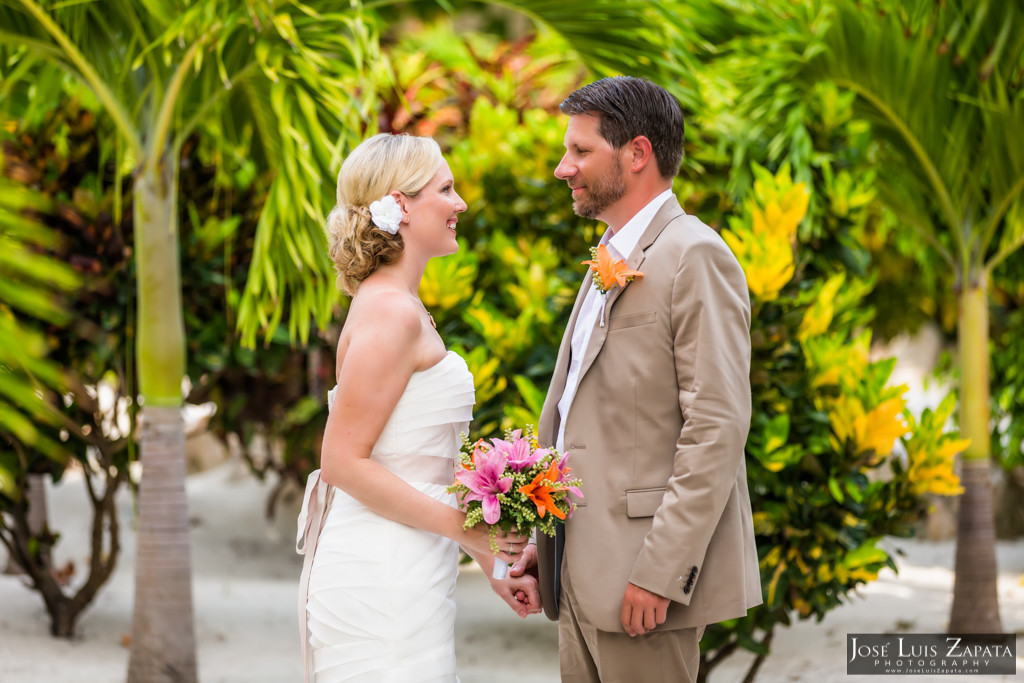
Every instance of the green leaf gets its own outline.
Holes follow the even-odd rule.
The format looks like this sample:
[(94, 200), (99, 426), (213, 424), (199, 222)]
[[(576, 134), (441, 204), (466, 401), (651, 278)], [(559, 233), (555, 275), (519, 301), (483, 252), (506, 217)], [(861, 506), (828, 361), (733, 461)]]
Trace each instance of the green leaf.
[(845, 498), (837, 480), (833, 477), (829, 477), (828, 482), (828, 488), (834, 499), (841, 504), (844, 502)]

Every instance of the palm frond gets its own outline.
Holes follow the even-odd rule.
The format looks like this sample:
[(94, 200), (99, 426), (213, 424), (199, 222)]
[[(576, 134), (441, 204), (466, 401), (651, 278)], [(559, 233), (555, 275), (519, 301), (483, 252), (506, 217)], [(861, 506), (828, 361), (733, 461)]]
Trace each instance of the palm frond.
[(31, 216), (49, 210), (43, 198), (0, 176), (0, 341), (0, 423), (0, 437), (6, 435), (51, 457), (61, 458), (62, 449), (39, 432), (38, 422), (55, 423), (57, 413), (46, 398), (47, 390), (63, 390), (64, 382), (60, 368), (46, 359), (47, 343), (37, 323), (41, 321), (60, 324), (68, 318), (59, 296), (79, 286), (79, 279), (71, 268), (42, 255), (42, 251), (52, 246), (55, 236)]
[(992, 157), (992, 144), (1001, 139), (1004, 123), (996, 112), (1008, 109), (1008, 75), (1018, 64), (1024, 45), (1017, 33), (1004, 31), (1004, 22), (1020, 21), (1020, 12), (1010, 4), (953, 2), (945, 3), (911, 2), (898, 9), (885, 2), (861, 3), (839, 0), (831, 26), (822, 40), (823, 48), (800, 75), (805, 85), (825, 78), (857, 93), (857, 111), (871, 123), (881, 145), (887, 172), (880, 176), (884, 196), (897, 202), (903, 215), (929, 216), (933, 232), (950, 234), (956, 247), (958, 267), (963, 270), (980, 269), (988, 233), (995, 228), (985, 228), (994, 196), (1015, 185), (1021, 173), (1005, 152)]
[(700, 103), (695, 74), (695, 64), (678, 33), (686, 27), (669, 21), (675, 16), (663, 3), (652, 3), (641, 0), (561, 0), (555, 3), (548, 0), (493, 0), (489, 4), (501, 5), (525, 14), (556, 31), (566, 39), (583, 62), (592, 72), (599, 76), (623, 74), (649, 78), (674, 93), (690, 111), (699, 108)]
[(276, 172), (257, 231), (253, 262), (239, 312), (238, 327), (246, 344), (252, 345), (260, 329), (268, 342), (286, 312), (290, 338), (306, 343), (312, 321), (324, 328), (339, 297), (326, 249), (323, 223), (333, 201), (335, 174), (342, 150), (350, 149), (372, 125), (376, 93), (367, 69), (378, 57), (378, 31), (373, 17), (354, 12), (325, 11), (332, 3), (292, 4), (293, 13), (284, 21), (278, 13), (276, 37), (258, 40), (256, 50), (224, 51), (228, 73), (237, 72), (241, 58), (255, 59), (258, 67), (238, 82), (237, 91), (221, 111), (246, 112), (256, 131), (254, 150)]
[[(990, 134), (986, 137), (984, 153), (989, 162), (990, 196), (991, 210), (987, 217), (978, 252), (983, 256), (988, 256), (993, 243), (998, 243), (1000, 252), (1004, 252), (1019, 241), (1019, 233), (1024, 230), (1020, 218), (1024, 205), (1024, 147), (1021, 143), (1019, 131), (1024, 131), (1024, 99), (1018, 98), (1014, 102), (994, 94), (990, 98), (995, 106), (985, 108), (982, 113), (985, 128)], [(997, 92), (1005, 92), (995, 81), (992, 88)], [(1009, 253), (992, 258), (1004, 259)], [(1000, 229), (1004, 232), (1001, 238), (997, 239)]]

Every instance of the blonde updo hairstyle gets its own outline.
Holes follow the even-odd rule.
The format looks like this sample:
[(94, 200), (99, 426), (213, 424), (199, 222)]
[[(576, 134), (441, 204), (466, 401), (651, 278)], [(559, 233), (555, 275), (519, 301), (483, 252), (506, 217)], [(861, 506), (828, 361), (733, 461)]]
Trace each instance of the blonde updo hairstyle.
[(342, 164), (337, 181), (337, 204), (327, 218), (329, 253), (338, 274), (338, 285), (350, 296), (354, 295), (361, 282), (380, 267), (395, 262), (402, 253), (404, 246), (400, 229), (393, 236), (372, 224), (369, 204), (396, 190), (407, 196), (415, 197), (435, 175), (443, 162), (443, 157), (438, 143), (430, 138), (385, 133), (371, 137), (356, 147)]

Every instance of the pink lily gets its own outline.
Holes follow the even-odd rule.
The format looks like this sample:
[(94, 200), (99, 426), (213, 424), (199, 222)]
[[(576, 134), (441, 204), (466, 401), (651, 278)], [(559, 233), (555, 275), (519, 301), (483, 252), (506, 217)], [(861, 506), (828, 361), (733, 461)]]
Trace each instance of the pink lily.
[(544, 449), (539, 449), (531, 453), (529, 441), (521, 437), (521, 430), (516, 430), (511, 433), (511, 440), (491, 439), (495, 450), (504, 454), (510, 467), (518, 471), (531, 468), (551, 451)]
[(503, 477), (507, 463), (507, 456), (496, 450), (477, 448), (473, 453), (474, 470), (462, 470), (455, 477), (471, 491), (465, 495), (464, 502), (476, 500), (481, 501), (484, 520), (487, 524), (495, 524), (500, 519), (500, 505), (497, 496), (508, 492), (513, 482), (512, 477)]
[[(558, 463), (557, 468), (559, 475), (555, 483), (563, 484), (569, 480), (569, 473), (573, 470), (568, 465), (568, 459), (571, 453), (567, 452), (561, 457)], [(565, 490), (581, 499), (585, 497), (582, 492), (577, 486), (564, 486)]]

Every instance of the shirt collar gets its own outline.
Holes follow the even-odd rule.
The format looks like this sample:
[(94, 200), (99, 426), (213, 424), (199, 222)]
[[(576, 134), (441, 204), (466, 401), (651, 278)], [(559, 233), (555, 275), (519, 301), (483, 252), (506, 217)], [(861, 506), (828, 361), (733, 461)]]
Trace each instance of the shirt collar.
[(618, 232), (614, 233), (609, 228), (602, 237), (601, 243), (609, 246), (615, 258), (625, 259), (629, 257), (644, 232), (658, 211), (672, 194), (673, 189), (669, 188), (654, 198), (631, 218)]

